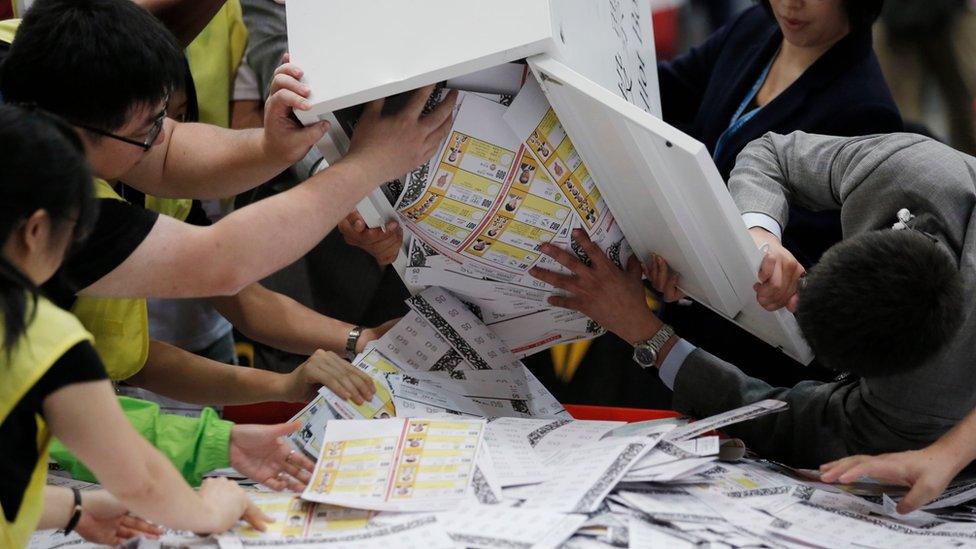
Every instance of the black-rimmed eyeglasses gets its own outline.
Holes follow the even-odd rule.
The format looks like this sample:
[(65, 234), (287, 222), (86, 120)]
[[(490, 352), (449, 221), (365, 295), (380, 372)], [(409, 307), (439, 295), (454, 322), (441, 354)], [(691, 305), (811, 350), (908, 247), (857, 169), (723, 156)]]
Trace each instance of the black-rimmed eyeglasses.
[(165, 107), (154, 119), (145, 141), (140, 141), (127, 137), (115, 134), (102, 129), (82, 124), (74, 124), (77, 126), (95, 134), (110, 138), (139, 147), (146, 151), (150, 150), (160, 134), (167, 116), (167, 110)]

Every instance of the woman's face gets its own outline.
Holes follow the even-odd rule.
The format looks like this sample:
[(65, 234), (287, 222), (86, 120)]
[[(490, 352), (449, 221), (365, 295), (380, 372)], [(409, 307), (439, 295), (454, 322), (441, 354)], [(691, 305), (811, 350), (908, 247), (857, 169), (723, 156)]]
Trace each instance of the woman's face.
[(849, 22), (842, 0), (770, 0), (771, 7), (785, 40), (796, 47), (815, 47), (833, 44), (849, 32)]
[(12, 233), (5, 244), (3, 251), (4, 255), (22, 270), (37, 286), (49, 280), (60, 267), (73, 238), (76, 219), (54, 219), (44, 210), (37, 210), (20, 224)]

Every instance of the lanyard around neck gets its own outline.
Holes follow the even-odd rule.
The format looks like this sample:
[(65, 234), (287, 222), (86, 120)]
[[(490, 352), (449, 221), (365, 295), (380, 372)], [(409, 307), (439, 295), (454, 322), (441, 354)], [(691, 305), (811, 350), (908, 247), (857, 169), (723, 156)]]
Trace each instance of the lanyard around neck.
[(729, 126), (722, 134), (717, 142), (712, 156), (713, 160), (717, 160), (723, 152), (728, 140), (743, 126), (751, 120), (762, 108), (758, 106), (750, 111), (746, 112), (748, 107), (756, 97), (758, 93), (761, 89), (771, 69), (773, 63), (778, 55), (778, 52), (764, 69), (732, 117)]

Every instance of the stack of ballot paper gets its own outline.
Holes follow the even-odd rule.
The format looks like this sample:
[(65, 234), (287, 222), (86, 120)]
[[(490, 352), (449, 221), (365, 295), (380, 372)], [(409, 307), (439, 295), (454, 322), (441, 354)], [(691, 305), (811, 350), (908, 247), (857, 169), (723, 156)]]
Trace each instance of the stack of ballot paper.
[[(624, 265), (632, 252), (587, 168), (535, 80), (529, 79), (515, 97), (461, 91), (451, 133), (436, 156), (396, 187), (395, 214), (407, 230), (407, 264), (402, 276), (410, 287), (436, 286), (448, 289), (470, 305), (475, 314), (501, 338), (516, 357), (523, 357), (554, 345), (601, 335), (604, 329), (580, 313), (551, 307), (546, 300), (557, 290), (527, 274), (533, 266), (567, 273), (566, 269), (540, 252), (543, 244), (549, 243), (574, 252), (584, 262), (590, 259), (571, 237), (574, 230), (583, 230), (617, 265)], [(447, 91), (439, 90), (431, 105)]]
[[(612, 421), (581, 421), (568, 418), (469, 418), (455, 414), (371, 420), (332, 419), (323, 425), (315, 472), (304, 494), (270, 493), (258, 487), (251, 494), (258, 506), (275, 520), (264, 533), (243, 526), (217, 537), (199, 537), (187, 532), (168, 532), (161, 541), (133, 540), (130, 548), (328, 547), (333, 548), (542, 548), (808, 547), (976, 547), (976, 510), (963, 504), (976, 498), (976, 482), (958, 484), (923, 510), (905, 516), (895, 513), (892, 487), (834, 486), (819, 483), (798, 471), (753, 457), (724, 461), (716, 429), (786, 410), (785, 402), (765, 401), (699, 421), (672, 419), (630, 424)], [(88, 547), (75, 533), (67, 538), (51, 530), (35, 533), (31, 548)], [(92, 490), (98, 486), (51, 476), (49, 482)]]

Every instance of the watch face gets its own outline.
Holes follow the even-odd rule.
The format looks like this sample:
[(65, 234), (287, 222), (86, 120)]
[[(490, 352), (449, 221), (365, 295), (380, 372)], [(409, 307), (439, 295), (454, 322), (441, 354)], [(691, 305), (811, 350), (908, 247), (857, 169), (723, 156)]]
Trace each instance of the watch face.
[(635, 348), (633, 357), (634, 361), (643, 367), (650, 367), (656, 362), (656, 354), (653, 349), (644, 346), (640, 346)]

